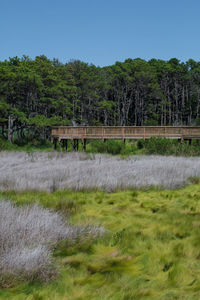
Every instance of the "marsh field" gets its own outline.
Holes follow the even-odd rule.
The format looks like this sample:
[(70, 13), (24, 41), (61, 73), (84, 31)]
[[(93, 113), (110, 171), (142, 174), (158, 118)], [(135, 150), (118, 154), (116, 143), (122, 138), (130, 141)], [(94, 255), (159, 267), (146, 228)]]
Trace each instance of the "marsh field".
[(137, 155), (124, 157), (87, 153), (39, 152), (0, 152), (0, 286), (0, 299), (34, 300), (49, 299), (90, 300), (175, 299), (200, 299), (200, 157), (151, 156)]

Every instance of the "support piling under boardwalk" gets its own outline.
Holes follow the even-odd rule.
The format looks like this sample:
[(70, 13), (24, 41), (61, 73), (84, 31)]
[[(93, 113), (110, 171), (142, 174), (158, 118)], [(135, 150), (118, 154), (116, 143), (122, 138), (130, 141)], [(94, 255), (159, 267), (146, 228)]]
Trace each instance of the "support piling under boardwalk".
[(51, 138), (54, 145), (54, 149), (58, 148), (57, 147), (57, 140), (59, 143), (59, 147), (64, 147), (67, 152), (68, 146), (68, 141), (72, 142), (71, 143), (71, 148), (75, 151), (79, 151), (79, 144), (81, 144), (83, 152), (86, 148), (86, 141), (90, 139), (99, 139), (103, 141), (110, 139), (120, 139), (125, 142), (126, 139), (148, 139), (152, 137), (156, 137), (173, 139), (177, 139), (181, 142), (185, 141), (189, 141), (190, 145), (192, 139), (200, 139), (200, 126), (78, 126), (74, 127), (70, 126), (53, 126), (51, 133)]

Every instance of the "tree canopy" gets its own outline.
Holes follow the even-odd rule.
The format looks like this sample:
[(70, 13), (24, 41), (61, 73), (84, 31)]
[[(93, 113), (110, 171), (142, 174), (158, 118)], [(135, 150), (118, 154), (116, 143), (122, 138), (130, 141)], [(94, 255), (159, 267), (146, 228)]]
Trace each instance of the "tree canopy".
[(48, 134), (48, 128), (53, 125), (69, 125), (73, 123), (83, 125), (135, 125), (139, 126), (146, 125), (200, 125), (200, 63), (191, 59), (185, 63), (173, 58), (168, 61), (153, 59), (146, 61), (140, 58), (128, 59), (123, 62), (117, 62), (113, 65), (105, 67), (100, 67), (77, 60), (70, 61), (65, 64), (56, 59), (50, 60), (45, 55), (37, 56), (34, 60), (26, 56), (20, 58), (16, 57), (0, 62), (0, 123), (2, 135), (12, 141), (14, 134), (19, 138), (23, 138), (25, 132), (31, 129), (36, 134), (46, 138)]

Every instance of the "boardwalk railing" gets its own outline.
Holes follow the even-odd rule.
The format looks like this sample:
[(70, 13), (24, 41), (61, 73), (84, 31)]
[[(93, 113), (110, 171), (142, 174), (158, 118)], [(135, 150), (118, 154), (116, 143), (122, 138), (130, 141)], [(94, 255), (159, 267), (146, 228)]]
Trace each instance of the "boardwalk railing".
[(63, 142), (67, 149), (67, 140), (69, 140), (74, 144), (72, 148), (76, 149), (78, 144), (78, 140), (81, 140), (84, 150), (85, 144), (87, 139), (99, 139), (103, 140), (110, 139), (121, 139), (125, 142), (125, 139), (147, 139), (153, 137), (158, 137), (176, 139), (184, 140), (199, 139), (200, 137), (200, 127), (196, 126), (197, 127), (191, 126), (192, 127), (184, 126), (112, 126), (79, 126), (75, 127), (67, 126), (56, 126), (52, 128), (51, 136), (55, 146), (56, 146), (56, 141)]

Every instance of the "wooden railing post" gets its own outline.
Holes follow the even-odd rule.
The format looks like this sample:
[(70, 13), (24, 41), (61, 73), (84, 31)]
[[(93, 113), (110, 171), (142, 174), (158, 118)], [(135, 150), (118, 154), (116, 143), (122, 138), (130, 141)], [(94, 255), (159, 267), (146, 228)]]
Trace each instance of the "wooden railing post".
[(122, 130), (122, 134), (123, 138), (122, 139), (125, 144), (125, 127), (123, 127)]

